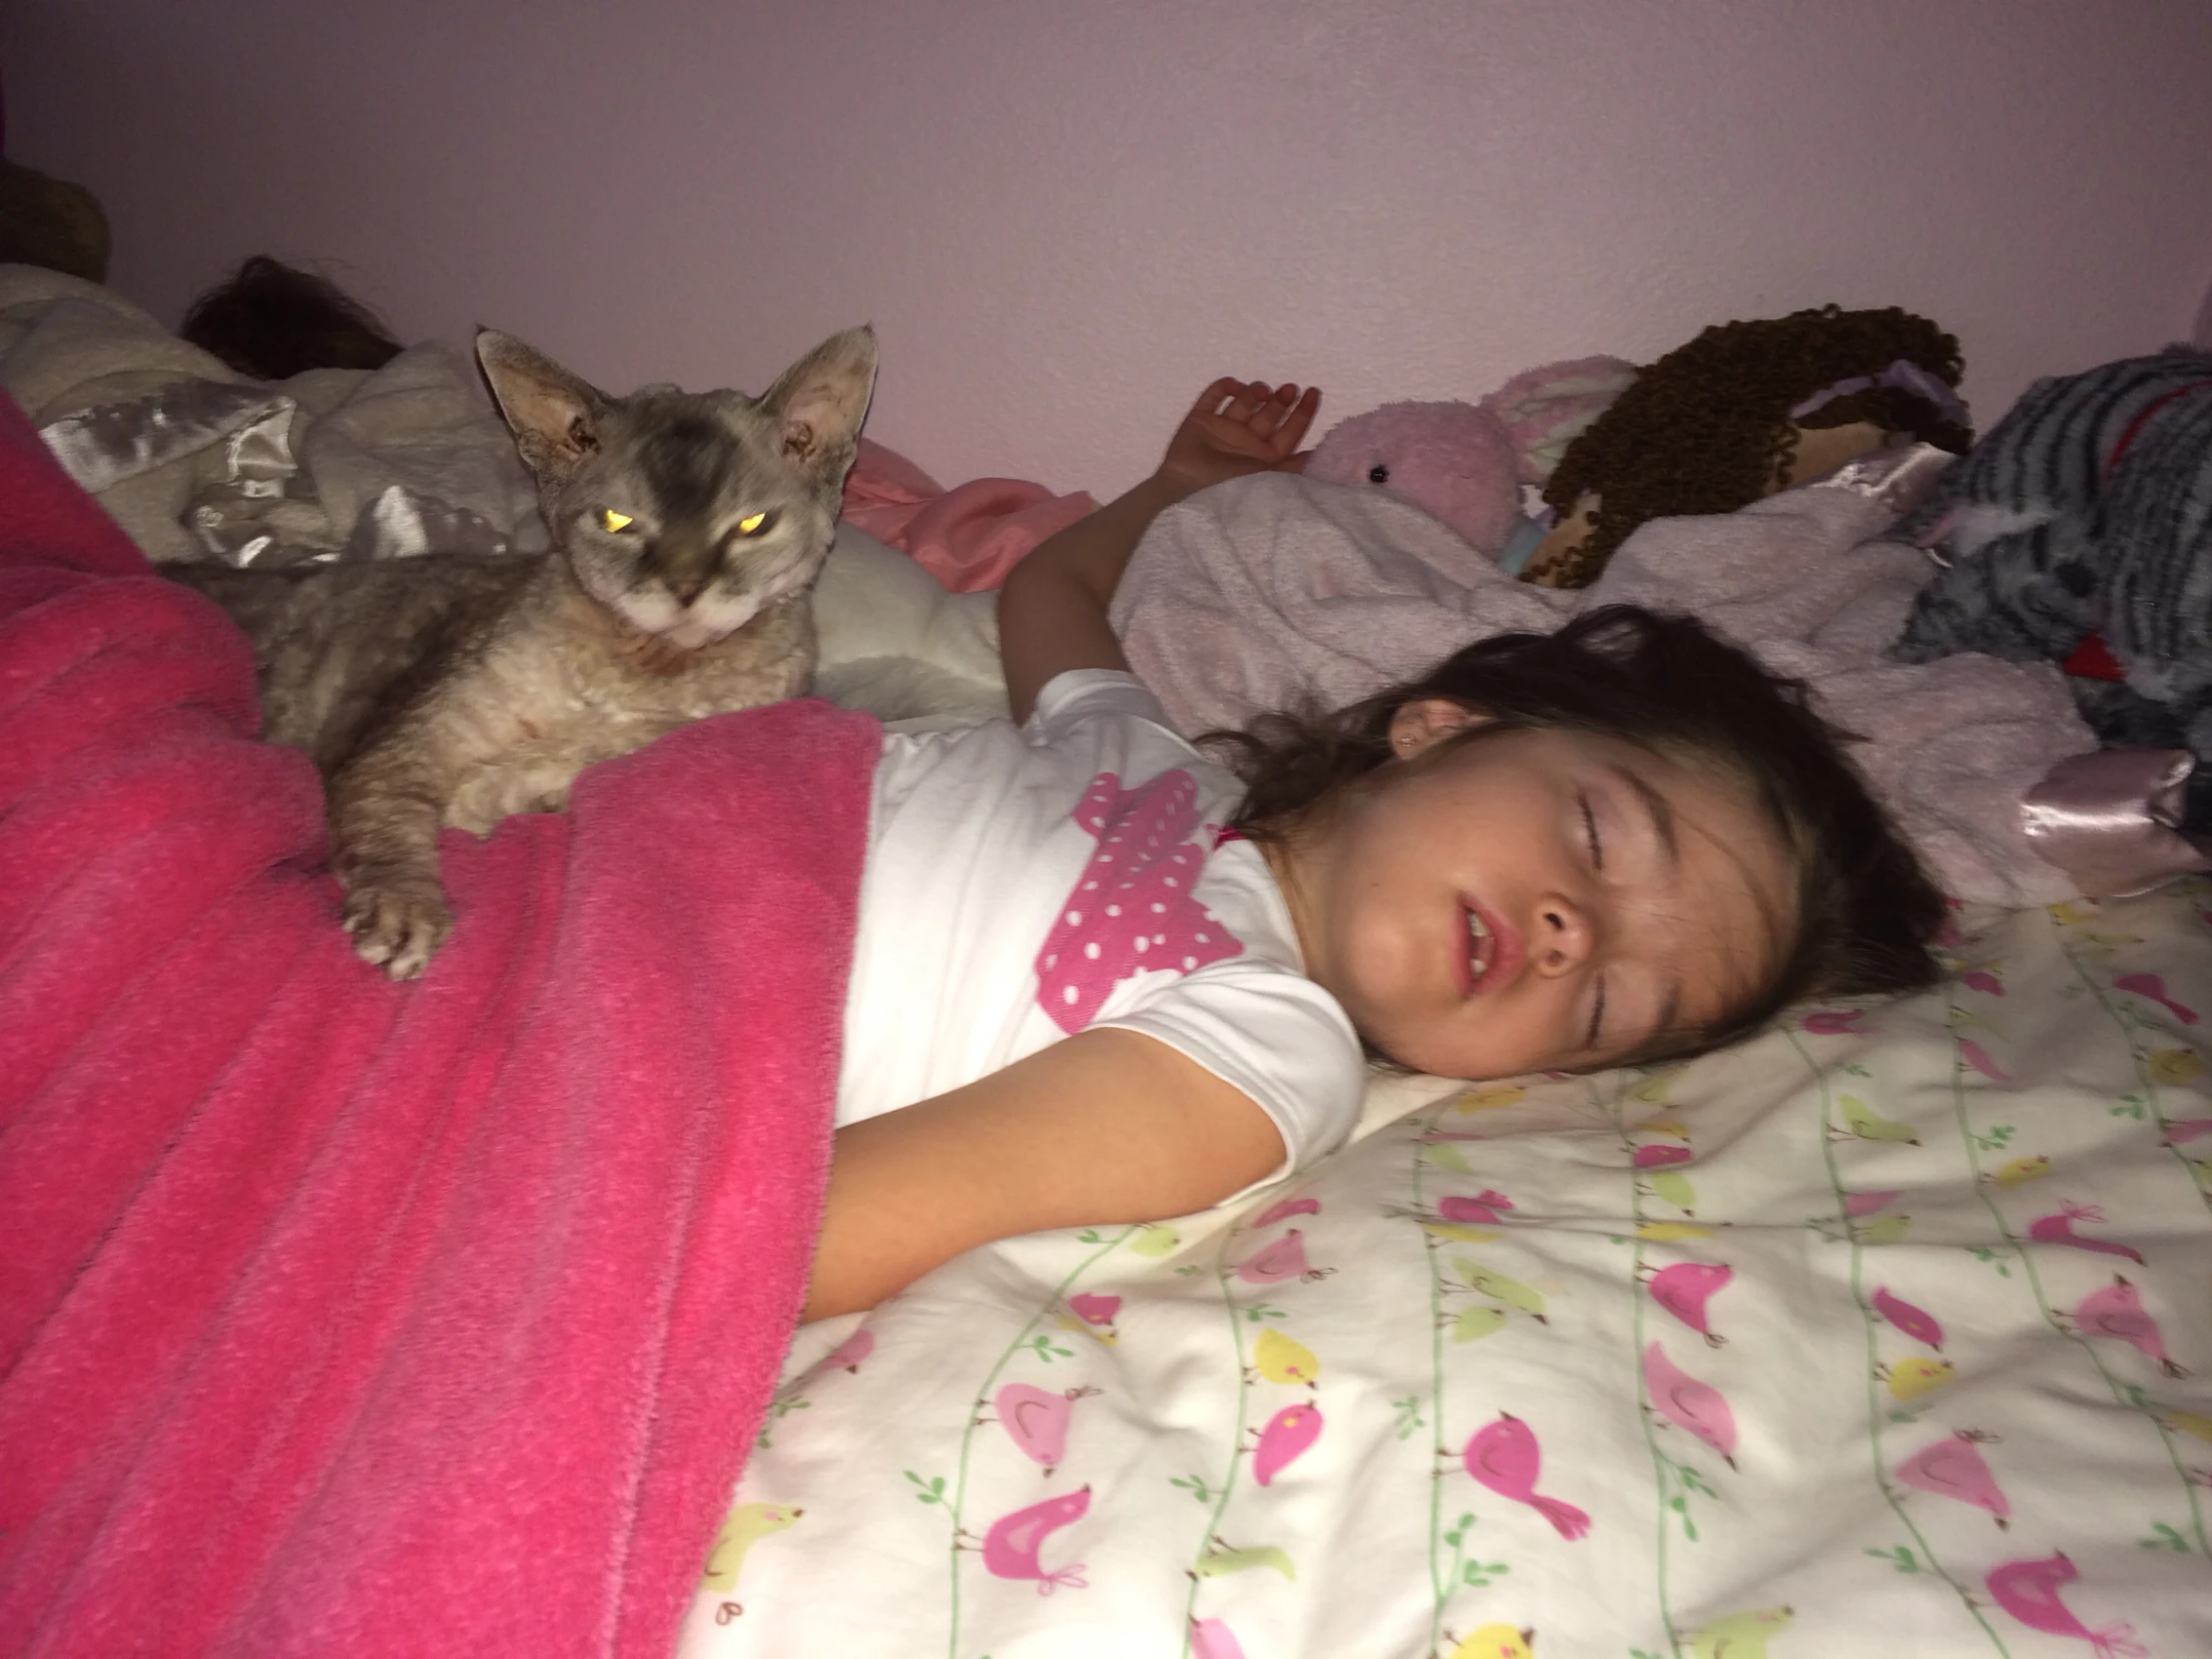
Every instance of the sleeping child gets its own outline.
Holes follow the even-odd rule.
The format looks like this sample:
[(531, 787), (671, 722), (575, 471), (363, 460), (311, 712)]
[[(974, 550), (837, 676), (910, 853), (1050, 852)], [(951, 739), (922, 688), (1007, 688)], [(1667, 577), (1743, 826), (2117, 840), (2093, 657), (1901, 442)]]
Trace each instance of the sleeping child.
[(1777, 678), (1694, 622), (1622, 607), (1586, 614), (1554, 635), (1501, 635), (1466, 648), (1423, 677), (1331, 714), (1288, 714), (1190, 744), (1131, 673), (1106, 618), (1117, 582), (1152, 519), (1194, 491), (1258, 471), (1297, 468), (1319, 392), (1223, 378), (1210, 385), (1178, 427), (1154, 476), (1034, 550), (1000, 594), (1001, 653), (1015, 722), (884, 741), (845, 1016), (832, 1165), (807, 1318), (867, 1307), (968, 1247), (1046, 1227), (1150, 1221), (1201, 1209), (1329, 1152), (1351, 1132), (1371, 1062), (1471, 1079), (1678, 1058), (1729, 1042), (1803, 997), (1898, 992), (1932, 983), (1941, 900), (1795, 683)]

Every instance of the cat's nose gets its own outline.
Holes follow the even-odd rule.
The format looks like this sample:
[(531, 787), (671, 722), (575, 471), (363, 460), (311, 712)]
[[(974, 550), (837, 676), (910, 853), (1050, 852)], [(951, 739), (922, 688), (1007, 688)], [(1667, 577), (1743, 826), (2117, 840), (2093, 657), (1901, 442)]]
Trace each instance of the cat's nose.
[(663, 576), (664, 585), (681, 606), (689, 608), (712, 582), (711, 572)]

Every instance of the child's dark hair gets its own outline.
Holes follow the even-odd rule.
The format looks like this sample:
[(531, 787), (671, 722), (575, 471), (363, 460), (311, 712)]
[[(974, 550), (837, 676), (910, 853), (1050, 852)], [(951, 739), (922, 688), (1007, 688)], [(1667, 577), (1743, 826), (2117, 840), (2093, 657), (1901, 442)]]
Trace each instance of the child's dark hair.
[(401, 350), (372, 311), (324, 277), (282, 264), (265, 254), (249, 258), (233, 276), (192, 302), (179, 333), (241, 372), (263, 381), (282, 379), (311, 368), (377, 369)]
[(1500, 730), (1572, 730), (1610, 736), (1658, 753), (1718, 764), (1749, 788), (1798, 868), (1795, 936), (1761, 993), (1711, 1027), (1635, 1061), (1676, 1058), (1718, 1047), (1761, 1026), (1786, 1005), (1809, 998), (1893, 993), (1927, 987), (1940, 976), (1928, 946), (1944, 916), (1944, 900), (1842, 751), (1847, 738), (1812, 710), (1804, 683), (1773, 674), (1693, 619), (1614, 605), (1587, 613), (1551, 634), (1507, 633), (1472, 644), (1421, 677), (1335, 712), (1265, 715), (1243, 732), (1210, 734), (1248, 786), (1233, 827), (1257, 841), (1284, 843), (1344, 789), (1388, 759), (1391, 714), (1406, 702), (1443, 698), (1488, 717), (1451, 742), (1466, 742)]

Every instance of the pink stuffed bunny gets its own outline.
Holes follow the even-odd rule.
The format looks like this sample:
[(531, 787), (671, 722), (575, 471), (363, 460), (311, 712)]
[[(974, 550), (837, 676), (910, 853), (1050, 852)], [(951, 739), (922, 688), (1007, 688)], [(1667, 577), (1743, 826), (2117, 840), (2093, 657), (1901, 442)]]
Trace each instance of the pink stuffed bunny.
[(1334, 426), (1309, 457), (1304, 474), (1311, 479), (1351, 486), (1373, 484), (1428, 512), (1489, 558), (1501, 554), (1520, 514), (1520, 497), (1515, 454), (1502, 423), (1488, 410), (1463, 402), (1394, 402), (1348, 418)]
[(1348, 486), (1375, 485), (1426, 511), (1487, 557), (1500, 558), (1522, 524), (1521, 485), (1544, 483), (1567, 443), (1605, 408), (1634, 377), (1634, 367), (1616, 358), (1594, 357), (1540, 367), (1516, 376), (1478, 404), (1450, 401), (1391, 403), (1348, 418), (1334, 426), (1313, 452), (1304, 470), (1307, 477)]

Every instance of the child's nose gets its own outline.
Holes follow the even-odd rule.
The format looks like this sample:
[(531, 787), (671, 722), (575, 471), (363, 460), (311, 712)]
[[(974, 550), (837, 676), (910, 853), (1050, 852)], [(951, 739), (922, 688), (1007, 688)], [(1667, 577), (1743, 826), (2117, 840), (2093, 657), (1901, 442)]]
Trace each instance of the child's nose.
[(1554, 977), (1579, 967), (1589, 955), (1594, 944), (1593, 922), (1588, 910), (1564, 895), (1554, 895), (1540, 904), (1529, 944), (1531, 960), (1537, 972)]

